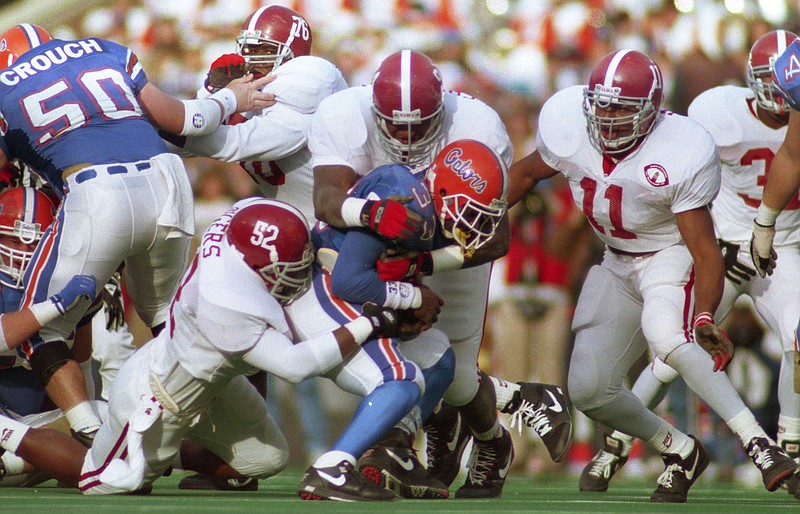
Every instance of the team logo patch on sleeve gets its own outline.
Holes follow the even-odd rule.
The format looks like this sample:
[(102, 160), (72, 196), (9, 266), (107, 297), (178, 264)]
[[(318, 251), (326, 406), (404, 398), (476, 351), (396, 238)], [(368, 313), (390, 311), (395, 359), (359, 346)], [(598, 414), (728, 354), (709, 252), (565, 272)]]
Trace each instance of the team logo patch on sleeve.
[(648, 182), (655, 187), (661, 187), (669, 184), (669, 180), (667, 172), (665, 168), (658, 164), (649, 164), (644, 167), (644, 173)]

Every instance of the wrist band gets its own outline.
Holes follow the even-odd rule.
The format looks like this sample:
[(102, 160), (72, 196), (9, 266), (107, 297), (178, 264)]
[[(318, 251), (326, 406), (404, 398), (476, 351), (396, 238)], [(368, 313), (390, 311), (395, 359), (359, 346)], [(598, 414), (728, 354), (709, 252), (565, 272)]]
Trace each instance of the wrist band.
[(364, 316), (360, 316), (344, 325), (343, 328), (347, 329), (352, 335), (357, 345), (361, 345), (370, 338), (374, 329), (371, 321)]
[(238, 105), (235, 93), (230, 89), (226, 87), (210, 95), (208, 98), (219, 101), (223, 105), (222, 120), (226, 120), (229, 116), (237, 111)]
[(758, 209), (757, 215), (755, 221), (758, 224), (764, 227), (769, 227), (774, 225), (778, 216), (781, 211), (776, 209), (770, 208), (762, 201)]
[(708, 312), (703, 312), (696, 315), (693, 323), (693, 327), (698, 328), (710, 324), (714, 324), (714, 320), (712, 314)]
[(59, 317), (60, 313), (55, 303), (48, 299), (46, 301), (31, 305), (28, 308), (40, 325), (43, 326)]
[(358, 227), (365, 226), (361, 221), (361, 212), (364, 206), (367, 202), (367, 200), (352, 197), (347, 199), (342, 203), (341, 210), (341, 217), (342, 219), (348, 227)]

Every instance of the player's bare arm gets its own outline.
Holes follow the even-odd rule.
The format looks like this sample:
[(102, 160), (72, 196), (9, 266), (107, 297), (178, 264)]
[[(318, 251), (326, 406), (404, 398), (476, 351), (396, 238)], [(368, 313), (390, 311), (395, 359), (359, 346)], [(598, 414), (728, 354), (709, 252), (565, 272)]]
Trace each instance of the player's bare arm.
[(513, 163), (509, 169), (509, 176), (510, 182), (509, 186), (508, 203), (509, 209), (513, 206), (531, 190), (540, 181), (551, 177), (557, 174), (558, 172), (545, 163), (538, 151), (532, 153)]
[[(231, 114), (269, 107), (275, 104), (274, 94), (259, 91), (263, 86), (275, 79), (272, 75), (253, 80), (252, 74), (233, 80), (221, 91), (205, 99), (183, 101), (165, 93), (151, 83), (147, 83), (137, 98), (148, 117), (161, 129), (174, 134), (189, 135), (191, 130), (199, 131), (191, 135), (197, 135), (211, 131)], [(197, 114), (207, 115), (209, 119), (217, 117), (201, 127), (195, 124)], [(216, 106), (206, 113), (206, 104), (210, 98)], [(189, 108), (196, 112), (190, 113)]]
[(784, 141), (776, 153), (771, 163), (767, 183), (764, 190), (763, 202), (767, 207), (779, 211), (783, 209), (800, 188), (800, 111), (791, 110), (787, 132)]
[(75, 307), (83, 300), (93, 299), (96, 291), (94, 276), (79, 275), (72, 278), (62, 291), (43, 302), (32, 305), (19, 311), (10, 312), (0, 315), (0, 343), (10, 349), (16, 348), (37, 332), (42, 326)]
[(727, 336), (715, 324), (713, 315), (720, 302), (724, 286), (724, 262), (715, 235), (713, 221), (708, 207), (706, 206), (675, 214), (680, 232), (694, 260), (694, 270), (695, 316), (693, 322), (695, 338), (698, 344), (711, 355), (715, 363), (714, 371), (723, 371), (733, 356), (734, 348)]
[(314, 176), (313, 199), (316, 218), (334, 227), (345, 228), (349, 226), (342, 217), (342, 205), (348, 197), (347, 190), (357, 181), (357, 174), (353, 169), (346, 166), (316, 166), (314, 170)]

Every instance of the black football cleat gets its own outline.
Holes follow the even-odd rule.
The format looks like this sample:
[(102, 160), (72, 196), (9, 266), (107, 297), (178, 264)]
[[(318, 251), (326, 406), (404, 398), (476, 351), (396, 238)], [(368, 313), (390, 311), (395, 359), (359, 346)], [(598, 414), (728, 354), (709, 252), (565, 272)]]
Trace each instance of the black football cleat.
[(623, 444), (619, 439), (606, 435), (604, 439), (605, 443), (603, 447), (582, 470), (579, 481), (579, 489), (583, 492), (603, 492), (607, 491), (610, 480), (613, 476), (628, 460), (628, 456), (622, 456)]
[(523, 424), (529, 427), (541, 438), (553, 461), (560, 462), (566, 457), (572, 442), (572, 421), (570, 413), (570, 405), (566, 396), (558, 386), (546, 384), (519, 382), (520, 390), (514, 393), (513, 400), (501, 411), (511, 415), (511, 428), (518, 424), (520, 432)]
[(797, 464), (791, 459), (781, 447), (771, 444), (768, 439), (761, 437), (754, 437), (747, 445), (746, 450), (751, 459), (761, 472), (764, 485), (768, 491), (774, 491), (781, 487), (784, 482), (797, 472), (798, 468)]
[(495, 498), (501, 496), (505, 480), (514, 457), (513, 443), (509, 432), (502, 427), (502, 435), (496, 439), (485, 441), (474, 439), (472, 452), (469, 461), (467, 478), (465, 484), (456, 491), (455, 497), (462, 499)]
[(234, 478), (226, 479), (213, 477), (202, 474), (195, 474), (182, 478), (177, 488), (184, 490), (208, 490), (231, 491), (258, 491), (258, 480), (250, 477)]
[(469, 429), (462, 421), (461, 416), (456, 407), (442, 403), (435, 413), (431, 415), (424, 427), (427, 438), (427, 452), (428, 472), (431, 478), (439, 481), (447, 487), (451, 485), (461, 470), (461, 460), (465, 449), (472, 437)]
[(336, 466), (321, 468), (309, 467), (304, 474), (298, 487), (297, 492), (301, 499), (306, 500), (363, 501), (393, 501), (396, 497), (394, 492), (381, 487), (356, 470), (350, 462), (344, 460)]
[(650, 502), (671, 503), (686, 503), (688, 491), (706, 468), (709, 461), (707, 453), (700, 441), (690, 435), (696, 444), (688, 457), (684, 459), (678, 454), (663, 453), (662, 458), (666, 467), (665, 471), (657, 478), (658, 486), (650, 498)]

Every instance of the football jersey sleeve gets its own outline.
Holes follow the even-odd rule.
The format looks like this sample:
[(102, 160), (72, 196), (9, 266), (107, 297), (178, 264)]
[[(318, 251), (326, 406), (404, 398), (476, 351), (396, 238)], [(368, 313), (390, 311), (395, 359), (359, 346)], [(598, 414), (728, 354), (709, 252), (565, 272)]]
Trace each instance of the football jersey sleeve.
[(133, 92), (137, 96), (148, 82), (147, 78), (141, 63), (136, 55), (131, 49), (110, 40), (100, 40), (109, 53), (114, 56), (131, 79), (133, 83)]
[(686, 179), (680, 181), (675, 189), (675, 193), (671, 207), (673, 213), (683, 212), (710, 204), (719, 192), (721, 181), (721, 168), (718, 154), (709, 134), (705, 133), (709, 144), (699, 148), (696, 154), (698, 166), (694, 172), (689, 173)]
[(539, 128), (536, 135), (536, 147), (546, 164), (555, 169), (562, 169), (562, 163), (566, 161), (576, 153), (585, 138), (586, 128), (586, 121), (581, 111), (582, 97), (584, 86), (574, 86), (561, 90), (549, 98), (543, 106), (539, 116)]
[(312, 163), (313, 167), (322, 166), (345, 166), (352, 167), (351, 161), (357, 152), (362, 149), (368, 138), (368, 129), (359, 104), (358, 95), (368, 94), (368, 88), (364, 87), (346, 89), (327, 97), (320, 104), (312, 119), (308, 142), (308, 147), (312, 154)]
[(235, 124), (221, 125), (207, 135), (187, 138), (183, 149), (195, 155), (210, 157), (227, 162), (242, 161), (268, 161), (282, 159), (302, 149), (307, 143), (306, 134), (310, 124), (310, 115), (301, 113), (286, 105), (277, 104), (250, 118)]

